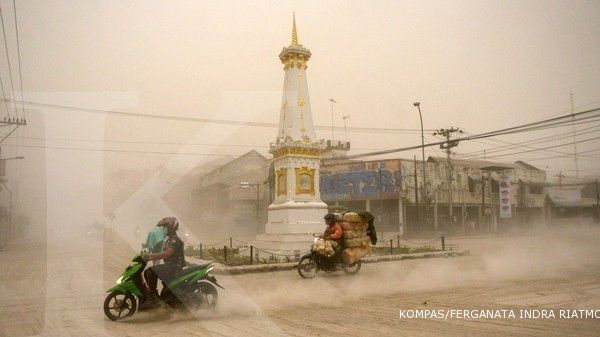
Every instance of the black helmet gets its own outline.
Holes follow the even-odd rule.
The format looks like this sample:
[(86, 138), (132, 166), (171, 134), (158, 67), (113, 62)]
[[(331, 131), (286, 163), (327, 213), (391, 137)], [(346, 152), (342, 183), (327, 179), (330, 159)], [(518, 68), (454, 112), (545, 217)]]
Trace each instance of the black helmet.
[(324, 220), (328, 221), (329, 220), (336, 220), (337, 217), (336, 216), (334, 213), (329, 213), (324, 216)]
[(157, 223), (158, 228), (159, 227), (166, 226), (169, 224), (172, 224), (174, 228), (174, 232), (178, 230), (179, 223), (176, 217), (166, 217), (162, 219)]

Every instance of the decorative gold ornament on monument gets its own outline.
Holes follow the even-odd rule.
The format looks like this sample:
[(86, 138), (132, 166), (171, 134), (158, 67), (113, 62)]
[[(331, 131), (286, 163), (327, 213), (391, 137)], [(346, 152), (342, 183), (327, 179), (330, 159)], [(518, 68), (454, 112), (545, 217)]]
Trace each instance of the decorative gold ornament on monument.
[(279, 168), (281, 169), (277, 170), (276, 177), (277, 191), (277, 195), (286, 195), (287, 193), (287, 168)]
[(314, 182), (315, 170), (307, 167), (303, 167), (299, 168), (295, 168), (296, 186), (296, 195), (305, 194), (315, 195), (315, 186)]

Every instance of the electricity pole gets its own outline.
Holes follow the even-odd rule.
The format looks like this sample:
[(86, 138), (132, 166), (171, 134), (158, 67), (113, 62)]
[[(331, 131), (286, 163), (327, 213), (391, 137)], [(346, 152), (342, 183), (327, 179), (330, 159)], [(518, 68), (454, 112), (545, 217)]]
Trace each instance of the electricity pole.
[(4, 119), (0, 121), (0, 127), (6, 127), (13, 126), (15, 127), (0, 139), (0, 143), (1, 143), (5, 140), (20, 127), (22, 126), (26, 126), (27, 122), (25, 118), (18, 118), (4, 117)]
[(562, 188), (562, 183), (564, 176), (561, 170), (561, 173), (560, 171), (558, 175), (555, 176), (558, 178), (559, 188)]
[[(575, 172), (576, 178), (579, 178), (578, 160), (577, 141), (576, 132), (576, 128), (575, 123), (573, 123), (573, 137), (574, 152), (574, 156)], [(573, 93), (571, 89), (570, 98), (571, 110), (572, 118), (573, 122), (575, 121), (574, 108), (574, 102)]]
[(458, 146), (460, 140), (451, 140), (452, 135), (456, 133), (461, 134), (464, 132), (459, 128), (450, 127), (452, 128), (446, 129), (442, 128), (437, 130), (432, 134), (435, 136), (439, 135), (446, 138), (446, 143), (440, 145), (441, 149), (445, 150), (447, 157), (447, 170), (449, 210), (449, 216), (451, 221), (453, 221), (453, 191), (452, 189), (453, 173), (451, 161), (452, 148)]

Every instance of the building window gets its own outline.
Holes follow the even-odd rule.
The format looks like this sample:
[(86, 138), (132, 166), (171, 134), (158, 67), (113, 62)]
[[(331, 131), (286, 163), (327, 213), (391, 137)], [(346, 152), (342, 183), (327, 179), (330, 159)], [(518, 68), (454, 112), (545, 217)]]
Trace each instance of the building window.
[(529, 194), (542, 194), (543, 192), (543, 186), (541, 185), (530, 185), (529, 188)]
[(471, 193), (475, 192), (475, 180), (469, 176), (468, 179), (468, 189)]

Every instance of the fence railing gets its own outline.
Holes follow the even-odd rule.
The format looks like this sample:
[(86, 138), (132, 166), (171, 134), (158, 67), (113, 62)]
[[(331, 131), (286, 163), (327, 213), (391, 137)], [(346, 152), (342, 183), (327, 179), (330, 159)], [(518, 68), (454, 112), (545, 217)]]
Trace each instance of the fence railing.
[[(210, 260), (231, 266), (240, 265), (247, 265), (282, 262), (291, 262), (298, 261), (300, 257), (310, 251), (310, 247), (304, 250), (297, 250), (289, 254), (273, 252), (262, 249), (250, 244), (251, 243), (231, 237), (215, 243), (202, 243), (195, 245), (187, 245), (185, 248), (185, 255), (199, 258), (205, 260)], [(416, 241), (403, 239), (399, 235), (394, 238), (384, 240), (373, 246), (375, 255), (392, 255), (444, 250), (447, 249), (444, 236), (424, 241)]]

